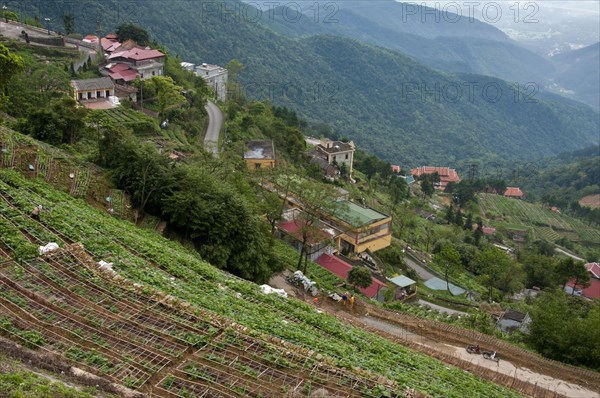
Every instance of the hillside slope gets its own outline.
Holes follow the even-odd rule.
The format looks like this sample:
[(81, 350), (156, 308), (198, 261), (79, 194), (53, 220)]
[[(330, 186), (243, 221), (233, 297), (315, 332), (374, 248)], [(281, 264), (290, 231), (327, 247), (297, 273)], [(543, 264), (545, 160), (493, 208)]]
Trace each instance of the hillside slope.
[[(434, 397), (462, 397), (467, 390), (475, 396), (498, 397), (518, 396), (514, 392), (498, 387), (378, 336), (347, 325), (301, 301), (264, 295), (257, 286), (222, 272), (206, 263), (195, 253), (152, 232), (141, 230), (50, 187), (41, 179), (26, 179), (14, 171), (2, 169), (0, 173), (0, 235), (3, 257), (8, 260), (17, 255), (29, 265), (23, 268), (17, 261), (8, 261), (1, 271), (0, 310), (2, 323), (10, 335), (23, 336), (35, 347), (44, 347), (108, 379), (161, 396), (163, 389), (177, 393), (194, 386), (234, 396), (280, 396), (281, 391), (324, 389), (332, 393), (354, 396), (383, 396), (388, 388), (382, 376), (393, 381), (392, 394), (402, 394), (406, 386)], [(34, 259), (37, 246), (49, 241), (57, 242), (64, 249), (43, 259)], [(33, 203), (42, 203), (47, 210), (39, 223), (27, 216)], [(100, 260), (112, 263), (114, 271), (97, 276), (94, 270)], [(50, 321), (58, 319), (65, 325), (64, 331)], [(319, 371), (308, 377), (309, 370), (318, 364)], [(191, 308), (177, 299), (190, 301)], [(278, 244), (276, 250), (290, 250)], [(301, 379), (305, 371), (309, 381)]]
[[(370, 2), (370, 7), (357, 7), (358, 2), (341, 2), (335, 13), (335, 22), (319, 21), (309, 12), (293, 23), (282, 16), (295, 16), (296, 10), (284, 7), (276, 8), (273, 12), (275, 17), (261, 20), (264, 25), (280, 33), (294, 37), (304, 37), (328, 34), (346, 37), (400, 52), (429, 67), (448, 72), (467, 72), (488, 75), (515, 82), (537, 82), (541, 87), (554, 71), (554, 67), (550, 61), (524, 48), (506, 38), (502, 32), (477, 20), (470, 21), (454, 14), (435, 11), (416, 5), (410, 5), (410, 15), (403, 15), (409, 6), (394, 2), (378, 2)], [(389, 19), (389, 15), (396, 15), (397, 23), (382, 23)], [(427, 15), (423, 20), (419, 15)], [(460, 22), (451, 24), (455, 19)]]
[(554, 56), (552, 59), (558, 65), (557, 68), (559, 72), (555, 79), (558, 84), (565, 89), (575, 91), (574, 96), (584, 100), (596, 109), (600, 109), (600, 42), (595, 44), (576, 50)]
[[(463, 162), (478, 159), (490, 159), (504, 162), (553, 154), (565, 149), (575, 149), (598, 142), (598, 116), (585, 107), (556, 98), (545, 102), (542, 94), (519, 88), (519, 95), (515, 98), (515, 90), (506, 83), (474, 75), (458, 76), (435, 72), (395, 52), (362, 44), (349, 39), (329, 36), (295, 39), (276, 34), (248, 17), (239, 2), (231, 0), (214, 9), (196, 2), (176, 2), (176, 7), (164, 0), (140, 3), (132, 2), (122, 5), (114, 0), (100, 2), (89, 0), (74, 5), (67, 1), (55, 1), (51, 9), (44, 10), (58, 19), (67, 5), (75, 12), (78, 30), (86, 33), (96, 30), (96, 15), (103, 15), (103, 30), (112, 30), (121, 21), (131, 19), (149, 29), (151, 34), (172, 52), (189, 61), (225, 64), (234, 57), (246, 65), (241, 77), (246, 86), (244, 93), (257, 98), (265, 98), (296, 109), (308, 120), (331, 123), (339, 133), (355, 140), (358, 145), (389, 161), (404, 164)], [(35, 13), (33, 6), (39, 4), (29, 0), (24, 2), (23, 8)], [(470, 87), (475, 87), (474, 99), (470, 100)], [(498, 90), (502, 97), (495, 102)]]

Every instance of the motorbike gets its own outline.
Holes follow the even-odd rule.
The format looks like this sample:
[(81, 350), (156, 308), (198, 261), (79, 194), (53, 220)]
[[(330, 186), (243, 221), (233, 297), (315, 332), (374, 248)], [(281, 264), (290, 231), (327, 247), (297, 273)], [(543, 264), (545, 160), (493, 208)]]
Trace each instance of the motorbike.
[(477, 345), (468, 345), (466, 349), (468, 353), (475, 354), (480, 354), (481, 352), (480, 347)]
[(496, 352), (484, 351), (482, 354), (484, 358), (484, 359), (491, 360), (497, 362), (499, 361), (499, 359), (496, 354)]

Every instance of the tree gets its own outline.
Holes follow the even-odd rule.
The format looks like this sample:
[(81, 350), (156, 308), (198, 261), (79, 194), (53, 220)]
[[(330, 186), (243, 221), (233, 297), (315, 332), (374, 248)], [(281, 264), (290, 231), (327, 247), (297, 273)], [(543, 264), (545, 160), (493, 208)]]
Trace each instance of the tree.
[(570, 257), (569, 257), (559, 262), (556, 269), (558, 277), (561, 283), (563, 283), (563, 290), (565, 289), (569, 281), (573, 281), (572, 295), (574, 295), (576, 288), (585, 288), (589, 286), (591, 277), (589, 271), (587, 271), (583, 262), (577, 261)]
[(139, 26), (132, 23), (123, 23), (117, 27), (116, 32), (118, 39), (121, 43), (126, 41), (130, 39), (134, 40), (136, 43), (142, 46), (148, 46), (150, 42), (148, 32), (143, 28)]
[(457, 271), (461, 268), (461, 261), (460, 254), (451, 246), (444, 246), (440, 252), (434, 255), (433, 261), (440, 267), (444, 270), (444, 276), (447, 286), (448, 292), (452, 294), (449, 287), (449, 278)]
[(454, 214), (453, 207), (454, 206), (450, 205), (446, 208), (445, 218), (448, 223), (448, 224), (452, 224), (454, 222), (455, 218)]
[(530, 333), (529, 340), (532, 346), (545, 357), (577, 365), (583, 365), (596, 369), (600, 369), (600, 351), (591, 342), (600, 341), (600, 303), (588, 303), (576, 297), (571, 297), (561, 292), (544, 292), (536, 299), (532, 313), (532, 322), (530, 326)]
[(186, 102), (186, 98), (181, 93), (183, 87), (176, 85), (173, 79), (168, 76), (153, 76), (151, 81), (141, 82), (145, 87), (150, 86), (148, 88), (155, 91), (157, 96), (157, 100), (159, 107), (159, 113), (163, 118), (166, 110), (171, 107), (175, 107)]
[[(394, 212), (396, 208), (400, 201), (408, 196), (408, 186), (406, 182), (403, 178), (396, 176), (391, 176), (389, 184), (389, 190), (391, 206), (391, 211)], [(345, 163), (342, 164), (345, 165)]]
[(11, 53), (8, 48), (1, 44), (0, 45), (0, 103), (1, 105), (5, 97), (5, 90), (6, 86), (13, 76), (23, 70), (24, 70), (25, 66), (24, 60), (19, 56)]
[(455, 219), (454, 221), (457, 226), (462, 227), (463, 227), (463, 218), (461, 210), (460, 211), (460, 207), (457, 212), (455, 214)]
[(372, 283), (372, 277), (371, 273), (367, 268), (359, 266), (355, 266), (348, 272), (348, 282), (356, 288), (365, 288), (369, 287)]
[(477, 255), (477, 261), (483, 282), (488, 288), (488, 300), (492, 301), (492, 293), (494, 288), (499, 288), (506, 283), (501, 284), (500, 281), (506, 282), (506, 277), (510, 280), (513, 276), (510, 275), (511, 260), (505, 253), (494, 247), (491, 246), (486, 248)]
[(470, 231), (471, 231), (473, 226), (472, 213), (468, 213), (464, 225), (464, 229)]
[(73, 13), (71, 12), (64, 12), (62, 16), (63, 25), (65, 30), (66, 35), (68, 35), (76, 32), (75, 23), (75, 17)]
[(434, 179), (432, 175), (428, 174), (424, 174), (420, 176), (421, 184), (421, 189), (423, 193), (424, 196), (430, 197), (433, 195), (434, 191)]
[(330, 217), (337, 215), (343, 210), (343, 206), (338, 202), (334, 200), (335, 194), (331, 186), (318, 183), (308, 179), (304, 178), (294, 182), (291, 189), (296, 199), (300, 202), (302, 210), (296, 213), (294, 219), (298, 226), (301, 237), (301, 249), (298, 262), (298, 268), (300, 268), (304, 259), (303, 273), (306, 273), (307, 263), (308, 259), (307, 246), (310, 238), (315, 232), (315, 225), (323, 216)]
[(403, 206), (397, 210), (394, 214), (393, 221), (398, 227), (398, 238), (403, 240), (403, 234), (407, 228), (413, 228), (416, 224), (415, 215), (409, 206)]
[(186, 233), (193, 241), (202, 257), (217, 267), (227, 270), (243, 278), (262, 283), (268, 280), (271, 274), (280, 267), (273, 254), (270, 235), (266, 224), (254, 213), (252, 204), (238, 191), (234, 185), (217, 174), (203, 168), (202, 164), (197, 163), (175, 167), (173, 179), (177, 182), (162, 195), (162, 211), (172, 227)]
[(527, 287), (537, 287), (542, 288), (555, 287), (558, 282), (556, 270), (557, 265), (555, 259), (535, 253), (531, 253), (522, 259), (523, 269), (525, 273), (526, 277), (525, 283)]

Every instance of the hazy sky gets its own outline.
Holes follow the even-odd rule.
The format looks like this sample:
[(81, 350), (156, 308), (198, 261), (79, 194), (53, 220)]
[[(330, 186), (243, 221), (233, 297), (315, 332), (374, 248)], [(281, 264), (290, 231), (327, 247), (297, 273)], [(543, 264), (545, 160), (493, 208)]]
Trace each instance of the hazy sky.
[(487, 3), (496, 3), (507, 8), (516, 4), (520, 5), (522, 9), (529, 4), (534, 4), (539, 8), (540, 12), (547, 11), (555, 9), (575, 11), (583, 14), (596, 15), (600, 16), (600, 0), (423, 0), (419, 1), (401, 0), (396, 0), (402, 2), (420, 4), (425, 4), (430, 7), (439, 8), (452, 3), (456, 4), (462, 8), (468, 9), (468, 4), (478, 2), (483, 6)]

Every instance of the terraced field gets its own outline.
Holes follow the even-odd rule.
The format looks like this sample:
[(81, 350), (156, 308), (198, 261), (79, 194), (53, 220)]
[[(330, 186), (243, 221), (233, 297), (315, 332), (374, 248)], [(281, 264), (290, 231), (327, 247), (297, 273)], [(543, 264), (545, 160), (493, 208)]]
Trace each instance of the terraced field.
[[(150, 231), (139, 229), (52, 188), (40, 180), (27, 179), (13, 171), (0, 169), (0, 243), (2, 262), (0, 268), (0, 326), (2, 334), (42, 352), (56, 352), (65, 360), (93, 373), (151, 396), (184, 397), (255, 397), (310, 396), (318, 390), (330, 396), (404, 396), (407, 388), (432, 397), (464, 397), (467, 390), (470, 397), (511, 397), (517, 394), (371, 333), (344, 323), (300, 301), (262, 294), (257, 286), (222, 272), (206, 263), (195, 253)], [(37, 257), (37, 247), (50, 241), (57, 242), (62, 249), (42, 257)], [(30, 209), (39, 202), (47, 208), (39, 223), (29, 217)], [(112, 263), (115, 272), (101, 271), (97, 264), (101, 260)]]
[(528, 230), (536, 238), (542, 238), (552, 242), (565, 236), (572, 241), (590, 245), (600, 245), (600, 230), (592, 227), (575, 218), (554, 212), (537, 204), (528, 203), (524, 201), (493, 194), (479, 194), (479, 201), (480, 207), (486, 219), (490, 219), (491, 225), (513, 229)]

